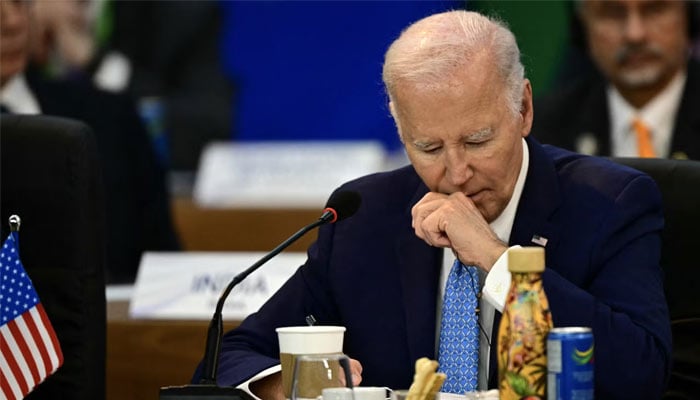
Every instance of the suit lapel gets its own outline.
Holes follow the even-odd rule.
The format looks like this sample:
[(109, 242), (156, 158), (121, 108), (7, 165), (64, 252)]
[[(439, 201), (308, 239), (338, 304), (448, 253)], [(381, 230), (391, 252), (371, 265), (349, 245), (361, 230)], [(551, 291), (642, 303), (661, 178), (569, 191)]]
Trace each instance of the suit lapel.
[(423, 356), (434, 357), (435, 347), (437, 293), (442, 255), (442, 249), (433, 248), (416, 236), (411, 225), (411, 207), (427, 192), (427, 188), (421, 183), (405, 214), (403, 225), (398, 230), (401, 234), (397, 241), (396, 251), (399, 262), (399, 273), (402, 292), (406, 324), (406, 331), (410, 357), (413, 361)]
[(64, 83), (51, 81), (42, 78), (38, 72), (32, 69), (28, 69), (25, 73), (25, 78), (28, 86), (38, 102), (42, 114), (50, 114), (59, 115), (63, 117), (81, 119), (76, 116), (75, 109), (81, 110), (82, 104), (76, 104), (77, 99), (74, 95), (70, 99), (66, 99), (66, 96), (61, 94), (66, 90), (69, 90), (69, 86), (64, 86)]
[[(610, 122), (608, 108), (608, 104), (604, 81), (597, 79), (592, 82), (592, 89), (582, 103), (580, 110), (576, 110), (578, 123), (575, 127), (576, 136), (573, 150), (581, 153), (594, 155), (609, 154), (611, 149)], [(593, 149), (589, 150), (586, 141), (593, 140)]]
[(559, 227), (549, 223), (549, 218), (558, 206), (561, 200), (557, 175), (554, 165), (550, 158), (545, 152), (544, 148), (532, 138), (527, 139), (529, 154), (529, 167), (526, 180), (516, 214), (510, 238), (509, 245), (531, 246), (541, 244), (543, 239), (547, 242), (544, 247), (550, 249), (556, 246), (559, 236)]
[(700, 159), (700, 114), (696, 111), (700, 105), (700, 64), (694, 61), (690, 61), (688, 65), (687, 79), (683, 92), (681, 102), (675, 120), (671, 148), (669, 155), (672, 158), (681, 158)]

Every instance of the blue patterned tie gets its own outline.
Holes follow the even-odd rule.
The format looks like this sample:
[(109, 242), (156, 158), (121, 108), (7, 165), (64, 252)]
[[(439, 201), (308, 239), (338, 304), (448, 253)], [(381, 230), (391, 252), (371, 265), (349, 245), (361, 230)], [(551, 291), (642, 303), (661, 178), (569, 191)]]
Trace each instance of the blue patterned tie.
[(441, 392), (462, 394), (477, 389), (478, 366), (479, 356), (479, 338), (478, 317), (476, 311), (478, 304), (477, 294), (479, 290), (479, 276), (477, 268), (473, 266), (466, 266), (456, 259), (447, 280), (442, 308), (442, 314), (438, 358), (440, 371), (446, 373), (447, 377), (442, 387)]

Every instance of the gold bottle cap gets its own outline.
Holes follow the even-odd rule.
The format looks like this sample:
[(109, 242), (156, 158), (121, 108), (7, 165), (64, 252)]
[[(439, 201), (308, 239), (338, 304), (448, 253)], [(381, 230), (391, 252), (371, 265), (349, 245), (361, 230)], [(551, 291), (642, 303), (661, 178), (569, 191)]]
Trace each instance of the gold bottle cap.
[(545, 268), (545, 255), (544, 248), (535, 246), (531, 247), (523, 247), (509, 250), (508, 255), (508, 269), (512, 272), (542, 272)]

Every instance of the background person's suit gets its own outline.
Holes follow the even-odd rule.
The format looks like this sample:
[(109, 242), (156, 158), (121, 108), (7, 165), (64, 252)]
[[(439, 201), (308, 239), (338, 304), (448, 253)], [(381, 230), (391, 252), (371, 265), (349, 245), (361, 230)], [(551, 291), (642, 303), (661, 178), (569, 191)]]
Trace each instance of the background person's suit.
[(53, 81), (42, 79), (29, 71), (26, 75), (28, 85), (39, 103), (42, 114), (76, 119), (84, 122), (92, 128), (95, 134), (105, 190), (106, 216), (106, 282), (133, 282), (140, 260), (143, 250), (177, 250), (179, 246), (171, 218), (164, 172), (158, 162), (147, 134), (128, 96), (111, 94), (74, 82)]
[[(592, 155), (612, 156), (608, 99), (606, 94), (607, 82), (597, 72), (593, 72), (586, 78), (578, 81), (546, 96), (535, 99), (532, 134), (541, 142), (580, 152), (588, 152), (591, 139), (595, 140), (595, 150)], [(700, 63), (691, 60), (688, 65), (687, 78), (679, 108), (674, 120), (669, 157), (682, 158), (684, 154), (689, 159), (700, 160), (700, 86)]]
[[(586, 157), (544, 146), (529, 138), (530, 166), (511, 235), (510, 244), (530, 245), (534, 234), (548, 238), (544, 282), (555, 326), (593, 326), (596, 333), (595, 370), (596, 398), (659, 398), (668, 372), (671, 347), (670, 330), (659, 265), (659, 234), (663, 226), (660, 196), (651, 178), (636, 171), (615, 165), (601, 159)], [(424, 356), (435, 358), (438, 285), (443, 249), (430, 247), (415, 235), (411, 225), (411, 207), (428, 191), (411, 166), (391, 172), (376, 174), (346, 184), (340, 189), (358, 191), (363, 199), (359, 211), (349, 219), (321, 228), (318, 240), (309, 250), (307, 263), (257, 312), (244, 321), (239, 329), (225, 336), (219, 368), (218, 384), (235, 386), (263, 369), (278, 363), (278, 345), (275, 327), (304, 324), (304, 317), (312, 313), (321, 325), (342, 325), (347, 327), (344, 351), (363, 364), (363, 385), (384, 385), (395, 388), (407, 388), (411, 383), (415, 359)], [(492, 341), (493, 361), (497, 343)], [(491, 376), (496, 370), (492, 360)]]

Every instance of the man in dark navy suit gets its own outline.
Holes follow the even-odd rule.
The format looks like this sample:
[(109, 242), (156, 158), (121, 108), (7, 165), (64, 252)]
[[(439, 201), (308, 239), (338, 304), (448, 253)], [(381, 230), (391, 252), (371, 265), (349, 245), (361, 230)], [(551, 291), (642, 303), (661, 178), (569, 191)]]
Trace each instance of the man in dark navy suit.
[(224, 337), (218, 374), (219, 385), (238, 385), (264, 399), (282, 399), (276, 327), (304, 324), (305, 317), (312, 314), (320, 324), (347, 326), (343, 351), (353, 358), (354, 383), (406, 389), (412, 382), (414, 361), (421, 357), (438, 358), (441, 305), (447, 274), (455, 259), (478, 268), (482, 285), (478, 389), (496, 386), (497, 327), (510, 279), (506, 264), (509, 251), (516, 246), (544, 246), (547, 266), (542, 279), (555, 326), (591, 326), (595, 337), (595, 398), (659, 398), (664, 389), (670, 365), (671, 343), (670, 328), (659, 263), (660, 235), (663, 225), (660, 194), (650, 176), (606, 161), (542, 145), (529, 136), (533, 115), (531, 83), (525, 78), (515, 37), (502, 24), (477, 13), (454, 11), (429, 16), (408, 27), (386, 52), (383, 77), (397, 129), (412, 165), (393, 171), (362, 177), (338, 188), (358, 192), (363, 199), (357, 214), (335, 224), (322, 227), (305, 263), (265, 305)]
[(539, 141), (586, 154), (609, 156), (656, 157), (700, 160), (700, 85), (700, 63), (690, 57), (691, 39), (698, 34), (698, 2), (666, 0), (586, 0), (578, 2), (572, 17), (572, 35), (576, 50), (583, 50), (594, 66), (590, 71), (535, 101), (536, 112), (532, 132)]
[(107, 283), (133, 282), (143, 250), (177, 250), (179, 246), (171, 219), (164, 172), (156, 157), (147, 134), (130, 98), (123, 95), (113, 95), (76, 82), (56, 82), (47, 80), (27, 70), (29, 12), (27, 3), (22, 1), (1, 1), (0, 8), (2, 43), (2, 54), (0, 58), (0, 103), (11, 112), (22, 114), (46, 114), (76, 119), (87, 123), (95, 132), (105, 190), (107, 228), (106, 233)]

